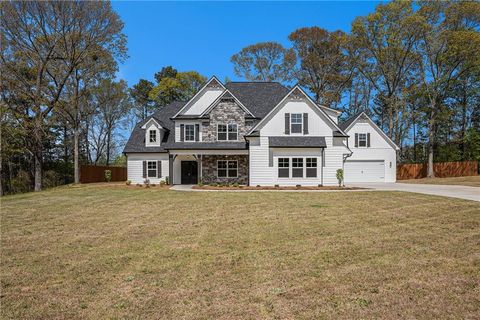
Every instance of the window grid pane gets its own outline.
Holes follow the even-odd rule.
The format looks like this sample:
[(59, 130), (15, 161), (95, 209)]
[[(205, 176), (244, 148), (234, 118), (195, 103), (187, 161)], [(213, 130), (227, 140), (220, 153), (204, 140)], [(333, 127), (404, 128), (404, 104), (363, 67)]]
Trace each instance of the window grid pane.
[(195, 139), (195, 126), (193, 125), (185, 125), (185, 141), (194, 141)]
[(292, 158), (292, 177), (295, 177), (299, 178), (303, 177), (303, 158)]
[(301, 114), (291, 114), (291, 132), (294, 133), (302, 133), (302, 129), (303, 115)]
[(152, 143), (156, 142), (156, 130), (150, 130), (149, 133), (149, 141)]
[(217, 124), (217, 140), (222, 141), (228, 140), (227, 139), (227, 129), (226, 125), (219, 124), (218, 126)]
[(156, 177), (157, 175), (157, 162), (155, 161), (148, 161), (147, 164), (147, 173), (148, 177)]
[(238, 140), (237, 133), (237, 124), (229, 124), (228, 127), (228, 140)]

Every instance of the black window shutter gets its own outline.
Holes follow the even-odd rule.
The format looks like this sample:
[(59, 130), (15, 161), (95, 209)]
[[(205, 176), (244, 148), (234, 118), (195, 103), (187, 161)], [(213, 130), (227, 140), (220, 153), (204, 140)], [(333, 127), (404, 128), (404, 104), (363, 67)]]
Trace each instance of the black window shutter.
[(183, 142), (184, 140), (184, 124), (181, 124), (180, 127), (180, 141)]
[(303, 116), (303, 134), (308, 134), (308, 113), (304, 113)]
[(143, 178), (146, 178), (147, 176), (147, 165), (146, 161), (143, 161)]
[(195, 124), (195, 141), (199, 141), (199, 126), (200, 128), (199, 124)]
[(157, 177), (160, 178), (161, 178), (162, 174), (162, 165), (161, 167), (162, 161), (157, 161)]
[(370, 133), (367, 133), (367, 147), (370, 147)]
[(358, 147), (358, 133), (355, 133), (355, 147)]
[(285, 113), (285, 134), (289, 135), (290, 133), (290, 115), (289, 113)]

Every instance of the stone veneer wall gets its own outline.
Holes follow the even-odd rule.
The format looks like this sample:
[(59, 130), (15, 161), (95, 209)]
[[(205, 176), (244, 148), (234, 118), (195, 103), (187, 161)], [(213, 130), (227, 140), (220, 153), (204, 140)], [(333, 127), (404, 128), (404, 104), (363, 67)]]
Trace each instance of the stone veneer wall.
[[(244, 185), (248, 185), (248, 155), (202, 155), (202, 181), (204, 184), (215, 183), (227, 183), (231, 184), (236, 183)], [(238, 178), (217, 178), (217, 160), (238, 160)]]
[(238, 141), (243, 142), (244, 140), (243, 136), (249, 132), (253, 126), (254, 122), (250, 120), (246, 124), (245, 116), (247, 115), (243, 109), (236, 104), (235, 100), (229, 98), (223, 99), (209, 112), (210, 119), (202, 121), (202, 142), (217, 142), (217, 124), (221, 124), (236, 123), (238, 127)]

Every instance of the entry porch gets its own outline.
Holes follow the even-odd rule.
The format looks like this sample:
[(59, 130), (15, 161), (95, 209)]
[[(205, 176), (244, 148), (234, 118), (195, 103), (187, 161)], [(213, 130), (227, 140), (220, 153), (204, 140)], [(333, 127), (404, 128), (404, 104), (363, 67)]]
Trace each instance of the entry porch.
[(244, 185), (248, 185), (249, 180), (248, 166), (249, 168), (248, 150), (181, 150), (177, 151), (170, 151), (169, 159), (170, 163), (170, 174), (173, 184), (197, 184), (201, 182), (205, 184), (215, 183), (232, 184), (236, 183)]

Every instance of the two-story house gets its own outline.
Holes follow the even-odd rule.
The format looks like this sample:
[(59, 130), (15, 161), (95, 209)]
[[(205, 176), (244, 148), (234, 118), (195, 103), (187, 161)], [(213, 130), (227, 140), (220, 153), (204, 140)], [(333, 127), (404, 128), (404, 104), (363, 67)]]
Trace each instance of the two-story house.
[(276, 82), (230, 82), (224, 85), (214, 76), (188, 102), (174, 102), (160, 109), (147, 119), (136, 126), (124, 150), (128, 165), (128, 179), (135, 183), (142, 183), (148, 178), (152, 184), (168, 179), (172, 184), (221, 183), (254, 185), (337, 185), (336, 169), (345, 169), (345, 182), (391, 182), (396, 180), (396, 152), (398, 148), (366, 114), (361, 113), (342, 123), (338, 123), (339, 111), (316, 104), (299, 86), (289, 89)]

